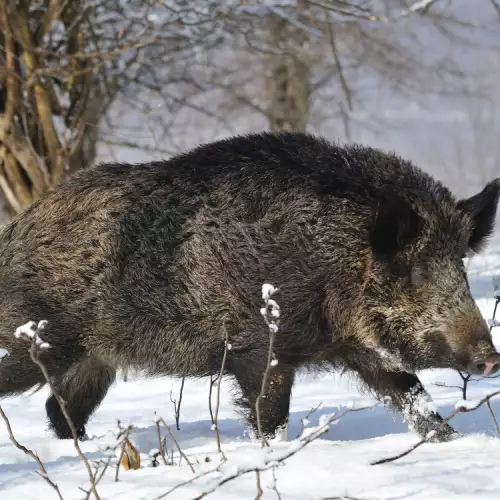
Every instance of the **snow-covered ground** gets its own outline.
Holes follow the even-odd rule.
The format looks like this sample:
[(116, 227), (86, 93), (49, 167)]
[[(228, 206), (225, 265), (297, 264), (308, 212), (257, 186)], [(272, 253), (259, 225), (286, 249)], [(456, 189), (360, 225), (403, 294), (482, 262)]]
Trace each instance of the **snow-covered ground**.
[[(451, 424), (465, 436), (447, 444), (425, 444), (404, 458), (388, 464), (371, 466), (372, 461), (399, 454), (420, 439), (408, 430), (402, 419), (383, 407), (347, 414), (323, 436), (287, 460), (275, 470), (276, 487), (283, 499), (309, 500), (340, 497), (366, 499), (500, 499), (500, 444), (492, 417), (487, 407), (455, 417)], [(115, 483), (115, 467), (109, 469), (97, 487), (101, 499), (143, 500), (158, 498), (180, 483), (192, 479), (194, 475), (184, 461), (178, 466), (179, 456), (175, 451), (175, 466), (150, 467), (147, 453), (159, 447), (155, 422), (155, 411), (174, 427), (174, 410), (168, 393), (178, 394), (181, 381), (169, 379), (146, 380), (130, 376), (127, 382), (117, 381), (88, 425), (90, 439), (81, 445), (88, 458), (95, 461), (105, 456), (102, 449), (111, 442), (117, 419), (134, 427), (132, 439), (143, 454), (141, 470), (120, 471), (119, 480)], [(45, 465), (51, 479), (58, 484), (64, 499), (82, 499), (85, 495), (78, 487), (88, 489), (89, 481), (85, 468), (76, 455), (72, 442), (56, 440), (46, 428), (44, 405), (47, 393), (46, 389), (35, 394), (6, 399), (0, 403), (10, 419), (16, 437), (22, 444), (36, 451)], [(239, 467), (262, 463), (263, 455), (259, 445), (249, 439), (244, 423), (237, 416), (231, 403), (231, 383), (227, 380), (222, 386), (219, 427), (227, 462), (219, 470), (174, 490), (164, 498), (177, 499), (195, 498)], [(342, 405), (373, 405), (375, 401), (357, 391), (355, 378), (332, 375), (315, 378), (303, 375), (297, 381), (293, 392), (289, 438), (294, 438), (301, 429), (301, 418), (320, 403), (319, 409), (309, 417), (308, 428), (316, 426), (323, 415), (342, 412)], [(193, 463), (197, 475), (215, 469), (220, 463), (208, 408), (208, 380), (186, 381), (181, 408), (180, 431), (174, 432), (182, 448)], [(38, 468), (31, 459), (11, 445), (6, 428), (0, 419), (0, 499), (42, 499), (56, 498), (54, 491), (34, 471)], [(492, 276), (500, 272), (500, 246), (494, 245), (486, 255), (472, 260), (469, 270), (472, 291), (485, 317), (491, 319), (494, 306)], [(451, 414), (461, 397), (460, 389), (441, 386), (462, 385), (458, 375), (452, 371), (436, 370), (421, 373), (421, 378), (444, 416)], [(257, 496), (256, 477), (253, 472), (225, 484), (209, 497), (219, 499), (253, 499)], [(469, 383), (468, 399), (477, 400), (500, 387), (500, 379), (484, 379)], [(261, 474), (263, 498), (279, 498), (273, 487), (272, 471)], [(284, 442), (273, 444), (274, 453), (281, 453), (294, 444)], [(500, 399), (491, 403), (500, 418)], [(500, 327), (492, 331), (500, 348)]]

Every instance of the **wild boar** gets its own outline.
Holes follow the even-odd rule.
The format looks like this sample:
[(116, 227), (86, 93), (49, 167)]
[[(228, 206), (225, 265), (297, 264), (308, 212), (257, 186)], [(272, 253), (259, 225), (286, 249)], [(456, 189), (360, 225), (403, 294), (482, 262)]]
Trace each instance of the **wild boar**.
[[(233, 376), (241, 390), (240, 406), (252, 427), (256, 426), (255, 402), (265, 369), (270, 334), (260, 313), (262, 283), (277, 285), (282, 315), (273, 350), (279, 363), (271, 368), (266, 397), (261, 404), (261, 427), (268, 438), (287, 423), (294, 374), (301, 368), (354, 370), (368, 387), (405, 414), (406, 420), (422, 434), (435, 430), (437, 439), (448, 439), (454, 432), (433, 409), (421, 410), (425, 392), (415, 372), (427, 368), (449, 368), (485, 375), (498, 370), (500, 358), (470, 291), (462, 259), (480, 251), (493, 230), (500, 189), (500, 179), (492, 180), (479, 194), (458, 201), (448, 189), (408, 161), (390, 153), (358, 145), (341, 146), (304, 133), (262, 133), (227, 139), (204, 145), (168, 160), (141, 164), (104, 164), (76, 173), (7, 224), (0, 235), (0, 346), (11, 353), (0, 365), (0, 395), (19, 393), (45, 382), (37, 366), (30, 362), (26, 344), (13, 337), (14, 329), (28, 320), (48, 320), (44, 339), (52, 346), (40, 355), (81, 437), (91, 414), (102, 401), (118, 369), (140, 370), (147, 375), (201, 377), (219, 373), (227, 335), (232, 346), (227, 359), (226, 373)], [(59, 438), (70, 438), (70, 430), (53, 395), (45, 404), (51, 427)]]

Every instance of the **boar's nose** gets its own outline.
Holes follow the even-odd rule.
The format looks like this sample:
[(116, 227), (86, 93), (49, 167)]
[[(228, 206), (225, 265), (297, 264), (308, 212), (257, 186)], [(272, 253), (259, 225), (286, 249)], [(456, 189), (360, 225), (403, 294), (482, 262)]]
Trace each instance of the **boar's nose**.
[(500, 369), (500, 354), (493, 354), (484, 359), (480, 360), (476, 360), (469, 364), (469, 373), (478, 375), (487, 376), (492, 374), (496, 372)]

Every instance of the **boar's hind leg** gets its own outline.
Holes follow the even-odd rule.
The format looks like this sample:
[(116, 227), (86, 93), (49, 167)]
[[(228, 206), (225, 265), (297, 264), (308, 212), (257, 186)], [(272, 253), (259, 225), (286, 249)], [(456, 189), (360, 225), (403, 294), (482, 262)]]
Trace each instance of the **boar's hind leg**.
[[(267, 439), (272, 439), (285, 429), (288, 423), (289, 407), (292, 387), (294, 379), (294, 369), (286, 368), (279, 366), (270, 368), (265, 396), (260, 401), (260, 419), (262, 432)], [(258, 433), (257, 416), (255, 406), (257, 398), (261, 391), (264, 368), (261, 364), (257, 366), (238, 360), (240, 362), (234, 364), (231, 371), (236, 378), (242, 392), (242, 397), (236, 401), (242, 410), (257, 437)]]
[[(90, 356), (87, 356), (73, 365), (65, 374), (55, 379), (54, 383), (57, 390), (65, 402), (68, 413), (76, 429), (79, 438), (83, 438), (85, 434), (85, 425), (93, 412), (102, 401), (106, 394), (109, 387), (115, 380), (115, 369)], [(55, 397), (51, 395), (46, 402), (46, 409), (51, 427), (59, 439), (68, 439), (73, 437), (71, 431)]]
[(366, 384), (376, 391), (381, 398), (389, 397), (392, 405), (396, 410), (403, 414), (407, 424), (423, 437), (427, 436), (433, 430), (435, 434), (432, 440), (439, 441), (446, 441), (451, 439), (457, 434), (430, 405), (430, 398), (416, 375), (403, 371), (389, 371), (373, 365), (371, 371), (369, 366), (362, 367), (358, 365), (356, 370)]

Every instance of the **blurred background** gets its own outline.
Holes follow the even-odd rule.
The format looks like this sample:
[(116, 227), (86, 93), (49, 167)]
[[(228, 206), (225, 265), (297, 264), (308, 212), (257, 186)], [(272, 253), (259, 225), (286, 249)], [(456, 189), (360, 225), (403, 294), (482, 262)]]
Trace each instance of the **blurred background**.
[(0, 0), (0, 186), (1, 222), (5, 222), (75, 170), (103, 161), (140, 161), (163, 159), (198, 144), (241, 133), (265, 130), (307, 130), (341, 142), (354, 141), (394, 151), (410, 159), (449, 185), (459, 195), (471, 195), (490, 179), (500, 175), (499, 159), (500, 1), (489, 0)]

